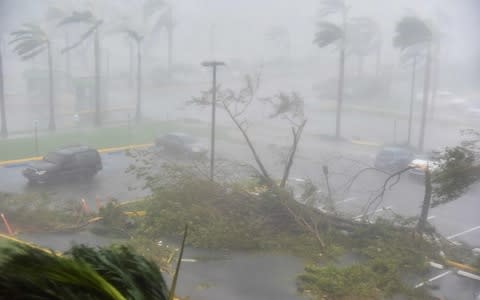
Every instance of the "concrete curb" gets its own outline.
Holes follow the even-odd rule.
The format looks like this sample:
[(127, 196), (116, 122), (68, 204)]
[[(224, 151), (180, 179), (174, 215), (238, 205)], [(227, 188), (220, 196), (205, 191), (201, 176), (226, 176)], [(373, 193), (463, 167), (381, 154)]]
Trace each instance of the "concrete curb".
[[(149, 143), (147, 144), (137, 144), (125, 146), (97, 149), (101, 153), (109, 153), (107, 154), (119, 153), (126, 150), (134, 149), (138, 149), (151, 147), (155, 144)], [(32, 157), (20, 159), (12, 160), (0, 161), (0, 167), (18, 167), (25, 166), (28, 162), (41, 160), (44, 157), (40, 156), (35, 156), (37, 157)]]

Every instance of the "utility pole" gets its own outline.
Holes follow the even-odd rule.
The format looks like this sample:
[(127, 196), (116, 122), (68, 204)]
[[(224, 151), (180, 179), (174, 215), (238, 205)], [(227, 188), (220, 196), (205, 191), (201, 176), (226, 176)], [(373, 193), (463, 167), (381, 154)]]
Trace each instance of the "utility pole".
[(225, 65), (225, 63), (220, 61), (206, 61), (202, 63), (202, 66), (207, 67), (211, 67), (213, 72), (212, 93), (212, 108), (211, 133), (210, 166), (210, 178), (213, 182), (214, 178), (214, 171), (215, 149), (215, 124), (216, 102), (216, 77), (217, 67)]

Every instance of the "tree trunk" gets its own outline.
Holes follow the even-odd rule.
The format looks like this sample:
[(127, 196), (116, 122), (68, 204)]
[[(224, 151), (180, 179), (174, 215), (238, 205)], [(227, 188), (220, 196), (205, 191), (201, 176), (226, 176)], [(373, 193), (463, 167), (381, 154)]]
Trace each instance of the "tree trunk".
[(0, 51), (0, 117), (1, 121), (0, 136), (4, 138), (6, 138), (8, 135), (7, 123), (6, 118), (5, 100), (4, 91), (4, 81), (3, 72), (2, 55), (1, 48)]
[(94, 35), (94, 49), (95, 71), (95, 107), (94, 126), (101, 126), (101, 67), (100, 58), (101, 54), (100, 52), (100, 48), (99, 33), (97, 28)]
[(357, 64), (358, 62), (357, 69), (357, 77), (359, 77), (359, 78), (363, 76), (364, 57), (363, 55), (358, 55), (358, 60)]
[(275, 184), (274, 182), (269, 175), (261, 160), (252, 143), (245, 130), (236, 118), (228, 106), (224, 103), (223, 104), (223, 105), (227, 113), (235, 124), (242, 134), (246, 142), (252, 153), (257, 164), (261, 171), (262, 175), (267, 182), (269, 186), (273, 187)]
[(284, 188), (288, 179), (291, 167), (293, 164), (294, 159), (299, 141), (303, 131), (303, 129), (307, 121), (305, 119), (296, 131), (292, 128), (293, 139), (292, 148), (291, 148), (287, 163), (285, 167), (281, 182), (280, 187)]
[(438, 44), (435, 48), (433, 57), (432, 66), (432, 93), (431, 97), (430, 106), (429, 118), (432, 119), (434, 118), (436, 102), (437, 93), (439, 76), (439, 52), (440, 50)]
[(378, 77), (380, 74), (381, 56), (381, 45), (378, 45), (376, 49), (376, 63), (375, 68), (376, 76)]
[(341, 124), (342, 110), (344, 91), (344, 79), (345, 57), (345, 51), (342, 46), (342, 49), (340, 50), (339, 67), (339, 73), (338, 84), (337, 99), (336, 120), (336, 135), (335, 135), (337, 139), (340, 139), (341, 135)]
[(141, 120), (141, 112), (142, 96), (141, 92), (142, 86), (142, 69), (141, 71), (142, 64), (141, 45), (141, 41), (138, 41), (137, 44), (137, 95), (136, 116), (136, 121), (138, 124)]
[(129, 50), (129, 87), (132, 88), (134, 79), (133, 81), (134, 64), (134, 60), (133, 55), (134, 57), (133, 50), (133, 43), (130, 39), (128, 42)]
[(56, 129), (55, 121), (54, 98), (55, 98), (54, 87), (53, 65), (50, 42), (48, 42), (47, 47), (48, 62), (49, 74), (49, 122), (48, 129), (52, 131)]
[(425, 172), (425, 190), (421, 213), (417, 226), (417, 230), (420, 234), (424, 233), (427, 221), (429, 211), (431, 204), (432, 191), (431, 174), (429, 169), (427, 165), (427, 169)]
[(423, 92), (423, 98), (422, 115), (420, 132), (419, 143), (418, 149), (423, 152), (424, 145), (426, 125), (427, 114), (428, 110), (429, 94), (430, 87), (431, 67), (432, 54), (431, 53), (431, 44), (429, 42), (427, 55), (426, 59), (425, 74)]
[[(67, 51), (65, 54), (66, 73), (68, 78), (69, 81), (71, 77), (71, 60), (70, 51)], [(68, 47), (70, 44), (69, 40), (69, 36), (68, 33), (65, 33), (65, 47)]]
[(168, 7), (168, 23), (166, 28), (167, 32), (168, 44), (168, 77), (171, 78), (172, 72), (173, 51), (173, 30), (174, 28), (173, 23), (172, 8), (170, 4)]
[(411, 144), (411, 134), (412, 130), (413, 114), (413, 110), (415, 95), (416, 72), (417, 56), (414, 56), (414, 59), (412, 65), (412, 77), (411, 81), (410, 102), (409, 109), (408, 130), (408, 136), (407, 140), (409, 145)]
[(341, 41), (339, 59), (339, 66), (338, 83), (337, 98), (336, 121), (336, 139), (340, 139), (341, 135), (341, 125), (342, 109), (344, 93), (344, 84), (345, 62), (345, 49), (346, 43), (345, 36), (347, 24), (346, 23), (347, 16), (345, 9), (342, 14), (342, 27), (344, 35)]

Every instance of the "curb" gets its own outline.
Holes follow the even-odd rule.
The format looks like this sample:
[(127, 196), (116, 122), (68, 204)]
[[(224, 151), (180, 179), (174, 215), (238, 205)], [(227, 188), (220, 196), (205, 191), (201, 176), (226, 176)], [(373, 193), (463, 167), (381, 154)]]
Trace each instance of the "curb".
[(479, 270), (471, 266), (459, 263), (454, 261), (448, 260), (446, 260), (446, 264), (449, 266), (456, 268), (463, 271), (474, 273), (478, 273)]
[[(123, 151), (133, 149), (138, 149), (151, 147), (155, 144), (149, 143), (147, 144), (137, 144), (125, 146), (98, 149), (98, 152), (101, 153), (113, 154), (122, 152)], [(35, 156), (37, 157), (30, 157), (21, 159), (2, 161), (0, 161), (0, 167), (4, 167), (8, 168), (19, 167), (25, 166), (28, 162), (41, 160), (44, 157), (40, 156)]]
[(350, 140), (351, 145), (352, 144), (365, 146), (378, 147), (382, 146), (383, 144), (375, 142), (368, 141), (362, 140)]

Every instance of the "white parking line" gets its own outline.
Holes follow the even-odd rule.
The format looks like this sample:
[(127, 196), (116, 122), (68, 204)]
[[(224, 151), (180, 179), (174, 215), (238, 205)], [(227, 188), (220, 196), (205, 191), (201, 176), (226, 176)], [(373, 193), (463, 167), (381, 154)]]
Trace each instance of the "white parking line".
[(429, 220), (436, 218), (436, 216), (430, 216), (426, 219)]
[(356, 200), (357, 200), (357, 197), (349, 197), (345, 199), (337, 202), (334, 204), (341, 204), (349, 202)]
[(476, 230), (480, 229), (480, 226), (476, 226), (476, 227), (471, 228), (462, 232), (452, 235), (447, 237), (448, 240), (449, 238), (449, 240), (454, 238), (465, 234)]
[(449, 270), (429, 279), (429, 280), (423, 282), (416, 285), (415, 288), (417, 288), (422, 287), (425, 283), (430, 282), (431, 282), (438, 279), (443, 277), (451, 273), (453, 271)]
[(389, 210), (393, 207), (389, 206), (386, 206), (388, 207), (383, 207), (376, 210), (375, 211), (364, 214), (354, 217), (354, 219), (360, 219), (365, 216), (372, 215), (373, 215), (379, 212)]

